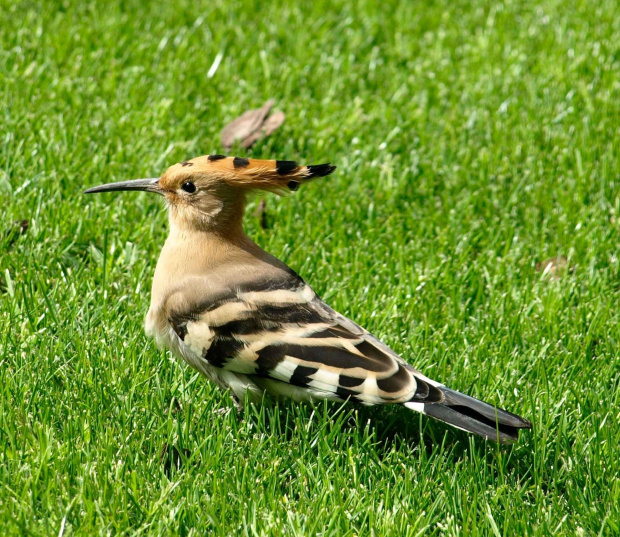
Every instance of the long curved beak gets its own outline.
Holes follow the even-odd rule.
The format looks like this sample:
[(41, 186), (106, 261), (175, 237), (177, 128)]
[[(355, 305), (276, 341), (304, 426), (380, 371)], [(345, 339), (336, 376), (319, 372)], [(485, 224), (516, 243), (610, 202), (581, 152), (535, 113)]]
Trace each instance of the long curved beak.
[(158, 185), (159, 178), (147, 178), (143, 179), (140, 179), (111, 183), (90, 188), (84, 191), (84, 194), (88, 194), (115, 191), (144, 191), (158, 193), (162, 194), (162, 192)]

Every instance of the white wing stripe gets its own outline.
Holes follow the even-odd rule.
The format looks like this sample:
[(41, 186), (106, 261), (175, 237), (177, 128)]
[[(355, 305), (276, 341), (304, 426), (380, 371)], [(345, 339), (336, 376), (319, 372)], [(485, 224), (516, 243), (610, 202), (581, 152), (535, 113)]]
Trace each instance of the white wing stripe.
[(250, 304), (263, 305), (267, 304), (274, 305), (281, 305), (284, 307), (288, 305), (305, 304), (313, 300), (315, 296), (311, 288), (306, 285), (296, 290), (283, 289), (268, 291), (245, 292), (238, 295), (241, 300)]
[(313, 380), (308, 384), (312, 386), (323, 389), (327, 389), (335, 393), (337, 387), (339, 386), (339, 373), (332, 371), (324, 369), (320, 369), (309, 377)]
[(213, 333), (208, 325), (204, 323), (193, 322), (189, 321), (186, 326), (187, 334), (183, 342), (189, 347), (189, 349), (198, 356), (202, 356), (206, 350), (210, 348), (213, 342), (215, 334)]
[(200, 317), (202, 321), (212, 327), (221, 326), (236, 320), (241, 319), (251, 311), (253, 310), (249, 305), (243, 302), (233, 301), (235, 302), (228, 302), (211, 311), (203, 313)]

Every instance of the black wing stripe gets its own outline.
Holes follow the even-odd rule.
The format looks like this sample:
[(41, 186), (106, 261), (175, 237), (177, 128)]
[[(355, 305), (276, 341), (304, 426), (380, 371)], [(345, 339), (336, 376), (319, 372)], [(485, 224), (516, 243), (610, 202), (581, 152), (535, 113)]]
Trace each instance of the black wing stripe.
[(412, 376), (403, 366), (399, 364), (397, 372), (389, 377), (381, 379), (377, 379), (377, 387), (381, 390), (387, 393), (397, 393), (410, 386), (414, 385), (412, 381)]
[(183, 342), (188, 333), (187, 328), (187, 321), (176, 318), (171, 317), (167, 319), (174, 331), (181, 340)]
[(305, 282), (301, 278), (297, 277), (298, 278), (282, 279), (276, 280), (268, 279), (260, 280), (244, 283), (237, 285), (236, 290), (238, 294), (253, 292), (262, 292), (283, 290), (288, 291), (295, 291), (305, 286)]
[(360, 378), (354, 377), (344, 374), (340, 374), (339, 379), (339, 384), (344, 387), (349, 388), (357, 387), (364, 383), (365, 378)]
[[(258, 328), (262, 325), (269, 326), (275, 324), (325, 324), (325, 319), (320, 313), (303, 303), (296, 303), (274, 304), (268, 303), (259, 305), (247, 304), (238, 298), (235, 302), (246, 307), (241, 307), (235, 316), (227, 318), (224, 323), (214, 321), (218, 309), (231, 303), (230, 299), (204, 311), (204, 314), (210, 313), (212, 318), (207, 317), (203, 319), (215, 327), (220, 327), (227, 324), (239, 322), (231, 328), (242, 333), (248, 334), (253, 332), (252, 327)], [(248, 323), (247, 328), (242, 325)]]
[(441, 390), (434, 386), (417, 377), (415, 377), (417, 387), (416, 388), (416, 392), (411, 401), (417, 402), (418, 401), (426, 403), (434, 403), (443, 402), (445, 398)]
[(272, 370), (275, 369), (278, 364), (283, 361), (286, 354), (284, 350), (283, 346), (270, 345), (265, 347), (257, 352), (258, 357), (256, 360), (256, 366), (257, 364), (259, 374), (269, 375)]
[(338, 338), (352, 340), (359, 340), (360, 336), (345, 330), (338, 327), (331, 327), (326, 329), (318, 331), (306, 336), (306, 337), (311, 338), (318, 338), (322, 339), (329, 338)]
[(265, 321), (283, 324), (289, 323), (304, 324), (315, 324), (324, 323), (325, 321), (319, 313), (302, 305), (294, 305), (294, 307), (283, 308), (270, 305), (266, 305), (256, 309), (252, 313)]
[(318, 368), (306, 367), (307, 366), (298, 365), (292, 375), (289, 382), (294, 385), (300, 387), (308, 387), (309, 382), (313, 379), (309, 378), (309, 377), (318, 371)]
[(239, 301), (237, 293), (231, 290), (214, 294), (210, 297), (208, 302), (201, 302), (194, 305), (185, 311), (183, 312), (171, 312), (169, 321), (172, 323), (179, 323), (191, 321), (195, 321), (200, 318), (200, 316), (206, 313), (211, 312), (230, 302), (234, 302)]
[(323, 365), (338, 369), (352, 369), (359, 368), (373, 372), (387, 374), (392, 373), (397, 366), (396, 362), (386, 357), (382, 362), (354, 354), (343, 348), (331, 346), (309, 346), (291, 343), (268, 345), (257, 351), (258, 356), (257, 363), (262, 369), (271, 370), (287, 356), (295, 358), (306, 363)]
[[(250, 300), (246, 300), (247, 295), (242, 295), (232, 301), (228, 299), (206, 309), (202, 319), (213, 326), (220, 326), (231, 323), (225, 330), (247, 334), (262, 330), (262, 326), (270, 327), (274, 324), (297, 323), (324, 323), (322, 316), (306, 302), (304, 297), (298, 293), (293, 293), (287, 290), (277, 290), (273, 295), (271, 291), (257, 292)], [(232, 302), (238, 306), (230, 310), (218, 311), (220, 308), (229, 307)], [(282, 291), (286, 294), (281, 294), (278, 302), (278, 294)]]
[[(367, 358), (364, 361), (367, 368), (373, 371), (389, 371), (393, 370), (396, 362), (389, 356), (366, 340), (364, 340), (360, 343), (354, 346)], [(376, 369), (371, 368), (370, 364), (376, 364)]]
[(237, 335), (241, 340), (245, 334), (245, 336), (269, 331), (270, 332), (276, 332), (282, 329), (282, 327), (279, 323), (269, 322), (256, 315), (253, 315), (244, 319), (236, 319), (219, 326), (213, 326), (212, 329), (215, 333), (221, 336), (230, 336)]
[(350, 398), (354, 400), (359, 401), (358, 394), (359, 396), (359, 394), (339, 385), (336, 389), (336, 394), (340, 399), (345, 400), (349, 399)]
[(211, 345), (202, 351), (202, 356), (210, 365), (230, 371), (269, 379), (312, 391), (317, 391), (345, 400), (350, 398), (370, 404), (386, 401), (414, 401), (435, 402), (440, 392), (430, 384), (415, 381), (413, 373), (388, 349), (376, 343), (364, 330), (326, 306), (299, 277), (287, 277), (276, 281), (263, 279), (239, 284), (234, 288), (211, 296), (210, 300), (194, 307), (183, 315), (171, 315), (170, 323), (180, 337), (198, 352), (201, 345)]
[[(175, 331), (188, 322), (202, 320), (211, 328), (223, 334), (237, 333), (242, 334), (249, 334), (266, 330), (273, 330), (275, 326), (289, 323), (298, 324), (320, 324), (324, 327), (325, 321), (320, 314), (302, 304), (287, 304), (277, 305), (269, 304), (258, 306), (253, 306), (236, 297), (227, 298), (207, 306), (201, 306), (182, 314), (170, 313), (169, 322)], [(234, 305), (238, 306), (229, 311), (223, 309)]]
[(385, 360), (385, 354), (367, 340), (365, 340), (360, 343), (356, 345), (356, 348), (363, 354), (373, 359), (381, 360)]
[[(249, 293), (257, 293), (279, 291), (299, 291), (307, 284), (300, 278), (289, 278), (278, 280), (263, 279), (250, 282), (242, 283), (233, 288), (222, 291), (216, 292), (210, 295), (208, 301), (202, 301), (182, 313), (178, 312), (171, 313), (170, 318), (170, 323), (180, 324), (184, 322), (197, 320), (202, 315), (214, 311), (226, 304), (233, 302), (243, 302), (243, 295)], [(291, 303), (282, 303), (281, 307), (291, 306)], [(272, 307), (278, 307), (278, 304), (271, 304)]]
[(224, 367), (227, 360), (237, 355), (246, 346), (246, 344), (231, 337), (217, 337), (209, 348), (203, 351), (203, 357), (207, 360), (210, 365), (217, 367)]

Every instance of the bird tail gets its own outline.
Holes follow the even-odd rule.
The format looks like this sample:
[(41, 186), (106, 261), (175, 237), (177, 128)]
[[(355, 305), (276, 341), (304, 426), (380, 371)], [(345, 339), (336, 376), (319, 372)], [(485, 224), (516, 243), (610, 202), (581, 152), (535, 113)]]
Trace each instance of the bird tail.
[(520, 429), (530, 429), (532, 425), (529, 421), (519, 416), (474, 398), (439, 385), (437, 389), (442, 393), (441, 402), (430, 402), (426, 403), (414, 400), (404, 403), (405, 407), (415, 410), (451, 425), (457, 428), (503, 444), (511, 443), (517, 441)]

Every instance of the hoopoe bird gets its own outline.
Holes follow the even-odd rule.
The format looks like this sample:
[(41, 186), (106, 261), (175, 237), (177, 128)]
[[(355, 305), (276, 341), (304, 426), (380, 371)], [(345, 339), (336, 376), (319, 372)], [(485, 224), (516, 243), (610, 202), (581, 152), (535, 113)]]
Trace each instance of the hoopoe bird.
[(349, 400), (368, 405), (399, 404), (485, 438), (505, 443), (518, 440), (518, 430), (532, 427), (526, 419), (453, 390), (425, 376), (366, 330), (329, 307), (295, 271), (262, 249), (245, 234), (242, 223), (247, 192), (258, 189), (280, 193), (292, 190), (313, 179), (331, 174), (336, 167), (329, 164), (303, 166), (291, 161), (263, 160), (207, 155), (173, 165), (159, 178), (140, 179), (103, 185), (85, 190), (87, 194), (114, 191), (146, 191), (162, 195), (167, 202), (170, 231), (159, 258), (153, 279), (151, 301), (145, 324), (146, 333), (220, 387), (228, 389), (239, 404), (247, 399), (260, 401), (264, 393), (299, 401), (332, 400)]

